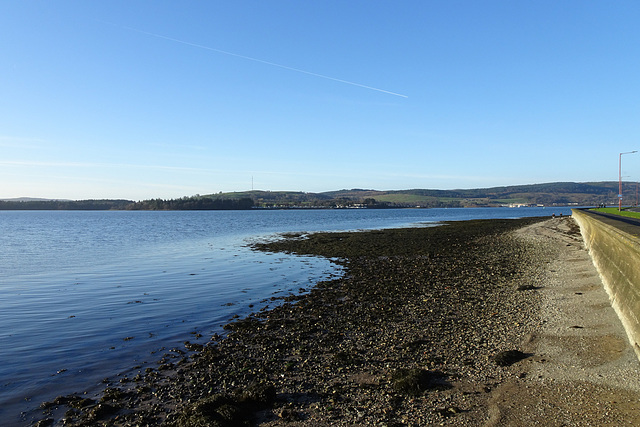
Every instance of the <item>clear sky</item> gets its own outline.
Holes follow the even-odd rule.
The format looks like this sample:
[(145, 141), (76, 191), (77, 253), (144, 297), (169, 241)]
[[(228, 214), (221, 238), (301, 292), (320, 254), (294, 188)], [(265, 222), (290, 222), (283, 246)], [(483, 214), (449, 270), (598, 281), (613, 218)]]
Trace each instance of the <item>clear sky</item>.
[[(640, 1), (536, 0), (302, 1), (298, 0), (170, 1), (2, 0), (0, 10), (0, 197), (93, 198), (166, 198), (252, 189), (318, 192), (348, 188), (397, 189), (426, 188), (439, 189), (472, 188), (563, 181), (617, 181), (619, 153), (640, 149)], [(624, 180), (640, 181), (640, 153), (622, 156)]]

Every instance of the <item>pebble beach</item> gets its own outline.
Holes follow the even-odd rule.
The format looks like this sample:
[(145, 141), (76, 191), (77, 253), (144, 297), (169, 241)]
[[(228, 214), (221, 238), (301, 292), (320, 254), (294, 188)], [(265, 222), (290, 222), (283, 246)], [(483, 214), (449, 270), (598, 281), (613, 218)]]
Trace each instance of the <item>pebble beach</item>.
[[(580, 231), (571, 218), (547, 218), (446, 222), (436, 227), (286, 235), (280, 240), (253, 244), (255, 250), (327, 256), (345, 268), (343, 277), (319, 283), (313, 288), (284, 298), (277, 307), (256, 312), (246, 318), (230, 319), (225, 336), (215, 336), (205, 345), (185, 342), (184, 348), (171, 349), (153, 368), (133, 369), (129, 374), (106, 380), (104, 390), (97, 395), (78, 393), (42, 403), (43, 418), (36, 425), (166, 425), (185, 426), (376, 425), (380, 426), (423, 425), (521, 425), (504, 408), (508, 399), (499, 400), (507, 385), (527, 387), (537, 364), (546, 363), (536, 344), (546, 324), (544, 291), (549, 287), (549, 269), (571, 243), (580, 248)], [(555, 240), (540, 238), (542, 229), (550, 230)], [(526, 406), (526, 398), (508, 405), (520, 406)]]

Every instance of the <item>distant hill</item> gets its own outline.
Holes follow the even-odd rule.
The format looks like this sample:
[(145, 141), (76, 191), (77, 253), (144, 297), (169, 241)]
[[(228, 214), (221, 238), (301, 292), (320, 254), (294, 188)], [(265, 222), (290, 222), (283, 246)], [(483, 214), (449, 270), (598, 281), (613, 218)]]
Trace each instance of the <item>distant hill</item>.
[[(239, 198), (251, 198), (257, 207), (332, 207), (348, 205), (359, 205), (369, 207), (468, 207), (516, 205), (578, 205), (589, 206), (604, 203), (610, 205), (617, 204), (618, 182), (592, 182), (586, 183), (558, 182), (551, 183), (471, 189), (443, 190), (425, 189), (393, 190), (385, 191), (369, 189), (358, 189), (342, 190), (317, 193), (257, 190), (253, 191), (211, 194), (203, 197), (230, 199)], [(624, 182), (623, 187), (624, 200), (626, 204), (635, 204), (636, 194), (636, 183)]]
[[(28, 197), (22, 197), (18, 198), (10, 198), (0, 199), (0, 201), (15, 202), (45, 202), (58, 201), (58, 199), (35, 198)], [(69, 200), (61, 200), (64, 201), (71, 201)]]
[[(443, 190), (427, 189), (393, 190), (386, 191), (369, 189), (347, 189), (317, 193), (285, 191), (268, 191), (258, 190), (189, 196), (171, 200), (153, 199), (137, 202), (126, 200), (84, 200), (78, 201), (23, 198), (6, 200), (0, 200), (0, 210), (206, 210), (272, 208), (382, 208), (485, 207), (517, 205), (576, 206), (617, 205), (618, 181), (584, 183), (564, 182), (472, 189)], [(636, 200), (637, 183), (625, 182), (623, 186), (623, 202), (627, 205), (634, 205)]]

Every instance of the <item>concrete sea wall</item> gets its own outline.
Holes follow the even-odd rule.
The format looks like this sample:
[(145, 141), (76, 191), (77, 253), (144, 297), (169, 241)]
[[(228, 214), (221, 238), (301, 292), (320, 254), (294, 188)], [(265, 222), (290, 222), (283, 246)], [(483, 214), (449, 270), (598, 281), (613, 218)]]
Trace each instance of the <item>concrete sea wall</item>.
[(610, 224), (596, 214), (574, 209), (571, 214), (580, 227), (581, 232), (592, 259), (602, 278), (606, 290), (609, 295), (612, 306), (616, 311), (624, 326), (630, 341), (636, 353), (640, 359), (640, 240), (637, 236), (621, 230)]

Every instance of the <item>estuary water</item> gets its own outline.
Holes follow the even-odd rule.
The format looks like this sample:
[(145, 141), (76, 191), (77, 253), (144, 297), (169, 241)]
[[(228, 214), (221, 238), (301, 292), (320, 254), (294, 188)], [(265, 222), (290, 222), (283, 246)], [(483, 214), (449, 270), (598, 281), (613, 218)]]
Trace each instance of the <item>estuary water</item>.
[(277, 297), (304, 292), (318, 282), (341, 274), (340, 269), (328, 259), (256, 252), (246, 247), (251, 241), (275, 238), (278, 233), (375, 229), (433, 224), (440, 221), (533, 216), (571, 215), (570, 208), (476, 208), (472, 209), (334, 210), (165, 211), (0, 211), (0, 419), (3, 425), (27, 425), (37, 413), (40, 403), (69, 393), (98, 390), (104, 377), (112, 380), (136, 366), (153, 366), (171, 348), (183, 348), (184, 341), (204, 343), (235, 315), (242, 316), (278, 303)]

